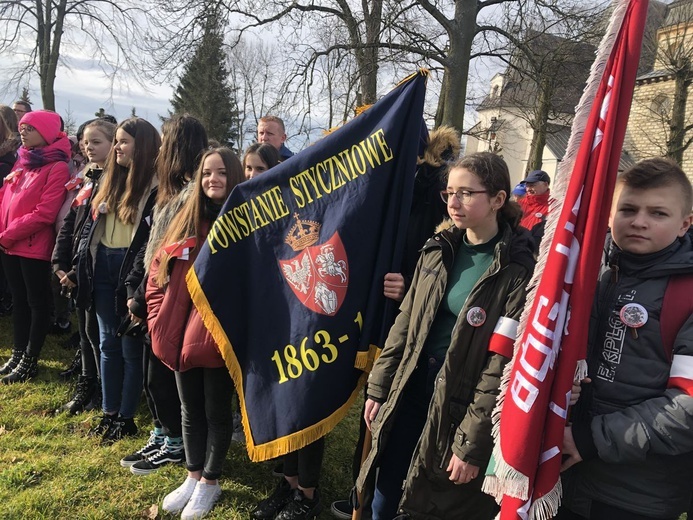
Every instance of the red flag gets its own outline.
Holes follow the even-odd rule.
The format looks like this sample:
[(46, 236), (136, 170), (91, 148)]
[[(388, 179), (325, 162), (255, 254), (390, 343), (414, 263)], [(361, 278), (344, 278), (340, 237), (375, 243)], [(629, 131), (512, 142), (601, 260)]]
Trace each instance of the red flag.
[(613, 193), (635, 82), (647, 9), (647, 0), (620, 0), (616, 4), (608, 31), (601, 45), (573, 124), (568, 150), (557, 176), (556, 201), (551, 208), (547, 229), (533, 281), (536, 285), (529, 295), (518, 333), (513, 364), (506, 376), (496, 415), (500, 412), (499, 423), (495, 425), (496, 445), (493, 455), (496, 461), (495, 476), (487, 479), (483, 488), (502, 500), (500, 519), (548, 519), (554, 516), (561, 499), (560, 471), (563, 436), (570, 393), (578, 361), (585, 358), (586, 338)]

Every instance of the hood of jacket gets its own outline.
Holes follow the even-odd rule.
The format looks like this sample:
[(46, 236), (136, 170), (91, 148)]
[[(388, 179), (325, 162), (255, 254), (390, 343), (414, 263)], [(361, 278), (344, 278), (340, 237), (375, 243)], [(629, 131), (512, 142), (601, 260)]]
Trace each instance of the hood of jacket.
[[(533, 253), (534, 249), (534, 240), (531, 234), (526, 228), (518, 227), (513, 231), (509, 225), (505, 224), (498, 230), (504, 234), (496, 247), (501, 255), (500, 259), (502, 266), (506, 263), (515, 263), (521, 265), (531, 272), (534, 268), (535, 262)], [(457, 228), (451, 219), (447, 219), (436, 227), (436, 234), (446, 239), (452, 247), (449, 253), (443, 252), (444, 258), (446, 262), (446, 255), (451, 253), (456, 250), (460, 242), (466, 233), (465, 230)], [(427, 242), (424, 248), (431, 247), (440, 247), (442, 243), (433, 239)]]

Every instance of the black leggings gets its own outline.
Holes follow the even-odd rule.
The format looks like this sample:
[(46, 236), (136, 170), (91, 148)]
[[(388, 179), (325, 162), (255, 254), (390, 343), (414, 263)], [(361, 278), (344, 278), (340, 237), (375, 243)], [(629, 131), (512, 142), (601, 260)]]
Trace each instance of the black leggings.
[(0, 254), (4, 272), (12, 294), (13, 302), (14, 349), (23, 351), (30, 356), (38, 357), (42, 348), (49, 329), (52, 306), (51, 277), (50, 262), (5, 254)]
[(158, 359), (151, 350), (151, 340), (147, 337), (144, 342), (143, 357), (144, 390), (147, 403), (153, 418), (154, 426), (162, 429), (165, 435), (174, 438), (181, 437), (182, 433), (181, 404), (176, 383), (175, 373)]
[(283, 472), (286, 477), (294, 477), (298, 476), (298, 483), (301, 488), (314, 488), (318, 486), (325, 445), (324, 436), (316, 441), (294, 452), (292, 452), (284, 456), (283, 467)]
[(98, 323), (94, 308), (88, 311), (77, 307), (78, 328), (80, 337), (80, 347), (82, 362), (82, 374), (84, 377), (95, 378), (99, 376), (100, 364), (100, 343)]
[(175, 377), (181, 402), (183, 439), (186, 457), (186, 469), (191, 472), (202, 471), (202, 476), (208, 480), (216, 480), (221, 476), (223, 464), (230, 446), (233, 428), (232, 407), (232, 400), (234, 389), (231, 377), (225, 366), (218, 368), (195, 368), (182, 372), (175, 372)]

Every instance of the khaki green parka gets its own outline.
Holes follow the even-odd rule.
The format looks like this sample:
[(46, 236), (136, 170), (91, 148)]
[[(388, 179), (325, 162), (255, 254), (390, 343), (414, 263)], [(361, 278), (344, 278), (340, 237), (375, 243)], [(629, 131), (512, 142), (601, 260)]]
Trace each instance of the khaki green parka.
[[(450, 346), (442, 368), (438, 374), (427, 420), (416, 448), (406, 479), (400, 510), (415, 519), (491, 519), (495, 510), (493, 499), (481, 493), (480, 486), (492, 451), (491, 416), (499, 392), (500, 378), (509, 358), (489, 351), (489, 343), (497, 323), (503, 317), (518, 322), (524, 306), (527, 286), (534, 268), (533, 241), (528, 231), (523, 228), (513, 230), (505, 224), (491, 265), (471, 291), (453, 329)], [(400, 307), (400, 313), (390, 331), (383, 350), (368, 379), (367, 395), (383, 404), (372, 426), (373, 443), (371, 451), (362, 467), (357, 484), (360, 490), (369, 476), (377, 467), (378, 455), (385, 445), (397, 412), (405, 386), (421, 359), (422, 350), (447, 286), (447, 276), (465, 232), (451, 225), (427, 241), (422, 250), (410, 289)], [(453, 452), (464, 461), (480, 467), (479, 476), (467, 485), (453, 485), (446, 470)], [(486, 318), (481, 326), (474, 327), (466, 320), (467, 312), (475, 306), (485, 310)]]

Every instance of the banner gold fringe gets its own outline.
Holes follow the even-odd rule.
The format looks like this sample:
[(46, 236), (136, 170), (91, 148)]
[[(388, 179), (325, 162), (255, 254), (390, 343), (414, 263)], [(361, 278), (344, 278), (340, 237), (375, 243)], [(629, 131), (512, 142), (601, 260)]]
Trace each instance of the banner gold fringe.
[[(231, 376), (238, 394), (241, 410), (242, 422), (246, 440), (246, 446), (249, 457), (254, 463), (273, 459), (297, 450), (314, 442), (328, 433), (346, 416), (352, 405), (359, 396), (367, 377), (367, 373), (363, 373), (347, 402), (329, 416), (318, 423), (308, 428), (265, 444), (255, 445), (248, 421), (244, 397), (243, 380), (240, 365), (228, 337), (211, 308), (194, 269), (190, 268), (186, 276), (186, 282), (193, 302), (205, 325), (217, 344)], [(371, 354), (370, 350), (366, 354)]]
[(354, 367), (368, 373), (372, 370), (373, 365), (380, 355), (382, 349), (376, 346), (371, 344), (368, 351), (359, 351), (356, 356)]

